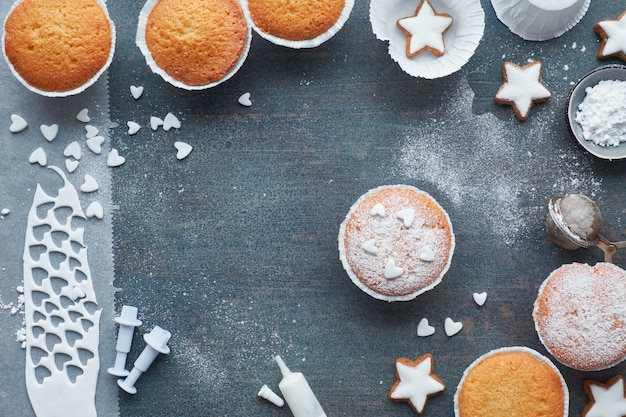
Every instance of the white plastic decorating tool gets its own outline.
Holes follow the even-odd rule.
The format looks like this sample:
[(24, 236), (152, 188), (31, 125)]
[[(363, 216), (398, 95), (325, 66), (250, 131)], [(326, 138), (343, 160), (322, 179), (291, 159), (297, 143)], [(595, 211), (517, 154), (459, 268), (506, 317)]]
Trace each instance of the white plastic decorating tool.
[(143, 372), (144, 374), (156, 358), (159, 353), (168, 354), (170, 350), (167, 344), (171, 336), (170, 332), (163, 329), (156, 325), (149, 334), (144, 335), (144, 340), (146, 341), (147, 345), (135, 362), (133, 368), (129, 374), (125, 379), (119, 379), (118, 382), (119, 387), (130, 394), (135, 394), (137, 390), (134, 385)]
[(269, 401), (270, 402), (279, 407), (283, 407), (284, 405), (284, 400), (273, 391), (266, 385), (263, 385), (258, 393), (258, 396)]
[(129, 371), (125, 369), (127, 356), (130, 351), (133, 337), (134, 329), (143, 323), (137, 319), (138, 310), (136, 307), (124, 305), (122, 308), (120, 316), (113, 319), (119, 324), (118, 339), (117, 337), (116, 350), (117, 352), (114, 366), (107, 370), (109, 374), (120, 377), (124, 377), (128, 375)]
[(283, 377), (279, 384), (279, 388), (283, 395), (294, 417), (327, 417), (319, 402), (302, 373), (298, 372), (291, 372), (279, 355), (274, 357), (279, 366)]

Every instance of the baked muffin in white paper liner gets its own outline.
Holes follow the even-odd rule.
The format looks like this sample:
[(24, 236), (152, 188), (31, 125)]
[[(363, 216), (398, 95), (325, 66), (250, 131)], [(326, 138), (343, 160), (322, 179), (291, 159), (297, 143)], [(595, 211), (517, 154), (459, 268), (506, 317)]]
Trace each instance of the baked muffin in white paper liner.
[(444, 33), (445, 51), (443, 55), (438, 57), (427, 51), (411, 58), (406, 55), (406, 48), (407, 37), (398, 27), (396, 23), (398, 19), (414, 15), (419, 4), (420, 0), (371, 0), (370, 7), (370, 20), (373, 32), (379, 40), (388, 41), (389, 45), (388, 51), (391, 58), (399, 64), (402, 70), (412, 76), (430, 79), (444, 77), (457, 71), (463, 67), (473, 55), (483, 36), (485, 25), (485, 15), (479, 0), (430, 0), (430, 4), (437, 13), (450, 15), (453, 19), (451, 26)]
[(6, 33), (5, 29), (6, 21), (16, 7), (25, 0), (15, 1), (5, 19), (3, 24), (2, 45), (4, 58), (11, 72), (21, 84), (31, 91), (40, 95), (48, 97), (67, 97), (77, 95), (81, 93), (98, 81), (102, 74), (106, 72), (112, 62), (115, 52), (116, 36), (116, 32), (114, 23), (110, 17), (106, 4), (103, 0), (94, 0), (94, 2), (100, 6), (109, 24), (111, 35), (111, 47), (106, 62), (91, 78), (81, 85), (70, 90), (62, 91), (51, 91), (43, 90), (32, 85), (21, 76), (9, 59), (6, 54), (5, 47), (5, 39)]
[(251, 26), (258, 35), (274, 44), (294, 49), (299, 49), (314, 48), (322, 44), (330, 39), (338, 33), (347, 21), (350, 15), (354, 5), (354, 0), (346, 0), (342, 11), (338, 19), (328, 30), (313, 38), (301, 40), (294, 40), (282, 38), (268, 33), (257, 26), (251, 16), (248, 3), (248, 0), (240, 0), (242, 7)]
[(572, 28), (581, 20), (586, 13), (591, 0), (490, 0), (499, 20), (509, 28), (511, 32), (526, 40), (533, 41), (543, 41), (559, 37)]
[(192, 91), (203, 90), (214, 87), (226, 81), (236, 74), (244, 63), (249, 53), (252, 37), (252, 30), (241, 0), (237, 0), (243, 12), (246, 22), (246, 39), (244, 47), (235, 63), (226, 73), (223, 77), (218, 80), (204, 84), (198, 85), (190, 85), (174, 78), (169, 74), (155, 62), (149, 49), (146, 42), (146, 29), (149, 15), (160, 0), (147, 0), (140, 12), (137, 28), (135, 43), (145, 57), (147, 65), (149, 66), (153, 73), (160, 75), (165, 81), (179, 88)]

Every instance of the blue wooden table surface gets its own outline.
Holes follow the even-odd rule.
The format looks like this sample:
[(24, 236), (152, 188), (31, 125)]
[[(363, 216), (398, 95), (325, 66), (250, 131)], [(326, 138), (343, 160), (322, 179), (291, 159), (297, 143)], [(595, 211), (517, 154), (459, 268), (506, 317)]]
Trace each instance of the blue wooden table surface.
[[(504, 346), (526, 345), (548, 355), (535, 334), (531, 313), (538, 287), (551, 271), (568, 262), (597, 262), (603, 258), (597, 249), (568, 251), (553, 244), (544, 227), (548, 201), (552, 196), (579, 192), (596, 199), (604, 217), (603, 234), (612, 240), (625, 237), (624, 162), (601, 161), (585, 153), (569, 136), (565, 122), (565, 101), (574, 81), (597, 66), (618, 61), (596, 59), (599, 40), (592, 27), (598, 20), (618, 18), (626, 3), (594, 0), (582, 22), (558, 39), (531, 43), (516, 36), (498, 21), (489, 0), (481, 1), (486, 15), (485, 34), (474, 56), (459, 72), (436, 80), (415, 79), (404, 73), (387, 53), (387, 44), (376, 39), (370, 27), (368, 2), (358, 0), (346, 25), (334, 38), (314, 50), (293, 50), (277, 46), (255, 35), (246, 63), (230, 81), (200, 93), (176, 89), (151, 72), (133, 41), (141, 1), (108, 1), (118, 32), (117, 52), (109, 72), (111, 116), (116, 123), (111, 144), (127, 157), (124, 165), (113, 171), (115, 283), (118, 303), (138, 306), (145, 328), (157, 325), (172, 331), (171, 354), (161, 357), (139, 381), (135, 397), (120, 392), (120, 416), (287, 416), (291, 413), (256, 397), (264, 383), (277, 392), (281, 374), (272, 356), (279, 354), (293, 370), (302, 370), (329, 416), (412, 416), (410, 406), (388, 400), (396, 358), (433, 354), (435, 371), (447, 388), (428, 402), (424, 416), (452, 416), (454, 392), (464, 369), (484, 352)], [(429, 192), (449, 212), (458, 242), (449, 272), (439, 286), (411, 302), (387, 303), (372, 299), (351, 283), (338, 258), (336, 239), (339, 225), (352, 203), (371, 187), (404, 182)], [(518, 122), (510, 108), (494, 103), (504, 60), (523, 65), (531, 59), (543, 62), (542, 80), (554, 95), (547, 103), (535, 105), (528, 121)], [(624, 372), (624, 365), (588, 375), (560, 365), (571, 393), (570, 416), (579, 415), (587, 401), (582, 382), (586, 377), (601, 381)], [(167, 132), (145, 129), (128, 137), (126, 121), (149, 123), (150, 116), (164, 117), (170, 111), (181, 119), (181, 128)], [(438, 331), (423, 339), (416, 336), (417, 323), (425, 316)], [(448, 338), (442, 328), (446, 316), (464, 324), (462, 332)], [(175, 159), (174, 141), (185, 141), (195, 148), (185, 160)], [(129, 85), (144, 85), (145, 94), (136, 102), (128, 94)], [(479, 307), (472, 301), (472, 292), (488, 292), (486, 305)], [(252, 107), (239, 106), (237, 98), (250, 91)], [(626, 267), (626, 256), (617, 253), (615, 263)]]

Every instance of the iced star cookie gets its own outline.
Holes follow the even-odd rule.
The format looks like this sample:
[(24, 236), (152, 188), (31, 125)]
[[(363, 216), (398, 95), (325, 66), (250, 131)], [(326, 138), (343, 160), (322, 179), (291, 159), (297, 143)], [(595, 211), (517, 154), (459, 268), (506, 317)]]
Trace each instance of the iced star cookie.
[(534, 304), (533, 315), (536, 330), (540, 340), (549, 352), (560, 362), (572, 368), (583, 371), (594, 371), (612, 367), (626, 358), (626, 277), (626, 271), (610, 263), (599, 263), (592, 267), (586, 264), (574, 263), (561, 266), (550, 274), (542, 284)]
[(354, 203), (340, 227), (338, 242), (339, 255), (345, 270), (353, 282), (363, 291), (375, 298), (387, 301), (403, 301), (410, 300), (422, 293), (433, 288), (440, 282), (450, 266), (455, 244), (455, 240), (450, 219), (444, 209), (428, 194), (414, 187), (406, 185), (376, 187), (363, 195)]
[(426, 354), (414, 361), (406, 358), (400, 358), (396, 360), (396, 374), (397, 380), (390, 390), (389, 397), (395, 401), (407, 401), (416, 413), (422, 414), (426, 405), (428, 398), (443, 391), (445, 387), (444, 383), (433, 373), (433, 358), (431, 354)]
[(527, 347), (507, 347), (491, 351), (474, 361), (464, 372), (454, 397), (455, 417), (541, 416), (546, 417), (564, 417), (568, 416), (569, 396), (567, 386), (558, 369), (546, 357)]
[(542, 66), (541, 62), (535, 61), (521, 67), (511, 62), (505, 62), (503, 65), (503, 83), (495, 95), (495, 100), (498, 104), (511, 106), (516, 117), (521, 121), (528, 119), (533, 104), (547, 101), (551, 96), (550, 92), (541, 81), (541, 74)]
[(590, 401), (583, 410), (582, 417), (621, 417), (626, 415), (626, 401), (624, 389), (624, 379), (620, 374), (608, 380), (605, 384), (590, 380), (584, 380), (584, 389)]
[(441, 13), (437, 13), (431, 4), (428, 0), (422, 0), (418, 6), (414, 15), (398, 19), (396, 23), (402, 32), (407, 36), (406, 49), (406, 55), (411, 58), (427, 51), (436, 56), (442, 56), (445, 52), (445, 44), (443, 35), (452, 25), (453, 19), (449, 14)]
[(598, 53), (598, 58), (617, 57), (626, 62), (626, 12), (621, 14), (617, 20), (604, 20), (596, 23), (594, 27), (595, 31), (601, 39), (601, 43)]

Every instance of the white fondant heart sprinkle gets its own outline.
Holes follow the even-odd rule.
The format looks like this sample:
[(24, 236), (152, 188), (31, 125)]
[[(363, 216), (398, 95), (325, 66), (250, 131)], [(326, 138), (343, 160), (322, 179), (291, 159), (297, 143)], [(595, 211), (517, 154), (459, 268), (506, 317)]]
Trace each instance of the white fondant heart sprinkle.
[(125, 158), (119, 155), (117, 149), (112, 149), (108, 156), (107, 165), (110, 167), (116, 167), (120, 166), (125, 163)]
[(65, 160), (65, 165), (68, 172), (72, 173), (78, 168), (79, 164), (80, 163), (76, 160), (68, 159)]
[(400, 267), (396, 266), (395, 262), (393, 258), (390, 258), (387, 263), (385, 269), (384, 274), (385, 278), (390, 279), (394, 279), (399, 277), (403, 274), (404, 270)]
[(131, 85), (130, 88), (130, 92), (132, 97), (136, 100), (138, 100), (142, 95), (144, 91), (144, 87), (142, 86), (137, 86)]
[(384, 217), (386, 216), (386, 212), (385, 208), (381, 203), (377, 203), (370, 211), (370, 215), (373, 216), (377, 216)]
[(380, 251), (376, 245), (376, 240), (374, 239), (370, 239), (362, 244), (361, 246), (363, 250), (370, 254), (375, 255)]
[(153, 115), (150, 119), (150, 123), (152, 130), (156, 130), (161, 126), (163, 125), (164, 121), (158, 117), (154, 116)]
[(127, 123), (128, 129), (128, 135), (134, 135), (140, 131), (141, 127), (138, 123), (132, 121), (128, 121)]
[(487, 297), (487, 293), (486, 292), (483, 292), (479, 293), (473, 293), (473, 298), (475, 303), (479, 306), (483, 306), (486, 301)]
[(105, 139), (101, 136), (96, 136), (89, 138), (86, 142), (88, 147), (92, 152), (96, 154), (100, 154), (102, 151), (102, 143), (103, 145)]
[(428, 246), (424, 246), (419, 256), (421, 260), (426, 262), (430, 262), (434, 261), (435, 255), (434, 251)]
[(446, 335), (450, 337), (455, 335), (460, 332), (463, 326), (461, 322), (457, 322), (453, 321), (450, 317), (446, 317), (444, 324), (444, 327)]
[(75, 301), (81, 298), (84, 298), (86, 295), (84, 291), (77, 287), (73, 287), (72, 292), (72, 299)]
[(415, 210), (410, 208), (406, 209), (404, 209), (400, 211), (395, 216), (403, 222), (403, 226), (407, 228), (411, 227), (415, 219)]
[(168, 113), (163, 120), (163, 130), (168, 131), (173, 128), (178, 130), (181, 126), (181, 124), (179, 120), (174, 114), (170, 113)]
[(238, 103), (242, 105), (243, 106), (249, 107), (252, 106), (252, 103), (250, 99), (251, 96), (249, 92), (247, 92), (243, 94), (238, 98)]
[(178, 141), (174, 143), (176, 150), (177, 148), (177, 153), (176, 155), (177, 159), (181, 160), (185, 158), (190, 154), (193, 149), (193, 147), (187, 143)]
[(18, 133), (24, 130), (28, 127), (28, 124), (25, 119), (18, 115), (14, 114), (11, 117), (12, 124), (10, 126), (9, 130), (13, 133)]
[(41, 166), (45, 167), (47, 163), (47, 156), (44, 150), (40, 147), (33, 151), (29, 157), (29, 162), (32, 164), (38, 164)]
[(56, 137), (58, 133), (58, 126), (57, 124), (49, 125), (42, 124), (40, 127), (41, 132), (46, 140), (50, 142), (54, 140)]
[(91, 138), (96, 136), (97, 134), (98, 136), (99, 131), (97, 128), (91, 125), (87, 125), (85, 126), (86, 132), (86, 138)]
[(94, 218), (102, 219), (104, 216), (104, 212), (103, 208), (99, 202), (95, 201), (94, 200), (88, 207), (85, 213), (88, 218)]
[(67, 157), (72, 157), (77, 160), (81, 160), (82, 153), (81, 148), (78, 142), (75, 141), (71, 143), (65, 148), (63, 155)]
[(87, 174), (84, 177), (84, 181), (82, 185), (81, 184), (80, 189), (82, 192), (89, 193), (94, 192), (99, 189), (99, 186), (96, 180), (91, 175)]
[(417, 329), (417, 335), (420, 337), (426, 337), (430, 336), (435, 333), (435, 328), (432, 326), (430, 326), (427, 318), (422, 318), (419, 323)]
[(88, 109), (84, 108), (86, 109), (83, 109), (77, 114), (76, 119), (81, 122), (86, 123), (88, 123), (91, 119), (88, 114)]

